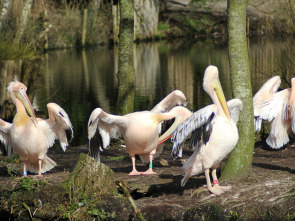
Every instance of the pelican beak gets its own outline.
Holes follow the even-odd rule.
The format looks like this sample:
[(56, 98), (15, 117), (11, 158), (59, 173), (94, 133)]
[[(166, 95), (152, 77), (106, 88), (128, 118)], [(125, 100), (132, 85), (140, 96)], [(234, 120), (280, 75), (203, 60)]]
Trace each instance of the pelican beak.
[(212, 85), (213, 83), (213, 89), (215, 92), (218, 98), (224, 112), (228, 119), (230, 119), (230, 114), (229, 110), (224, 94), (220, 83), (219, 78), (217, 78), (213, 81)]
[(180, 114), (176, 116), (175, 119), (174, 123), (171, 126), (159, 139), (159, 141), (158, 145), (162, 144), (163, 143), (167, 140), (172, 137), (173, 133), (181, 121), (182, 119), (182, 115)]
[(38, 124), (36, 116), (30, 101), (24, 89), (21, 89), (20, 91), (16, 93), (16, 97), (22, 102), (30, 116), (32, 117), (33, 122), (35, 125), (36, 126)]

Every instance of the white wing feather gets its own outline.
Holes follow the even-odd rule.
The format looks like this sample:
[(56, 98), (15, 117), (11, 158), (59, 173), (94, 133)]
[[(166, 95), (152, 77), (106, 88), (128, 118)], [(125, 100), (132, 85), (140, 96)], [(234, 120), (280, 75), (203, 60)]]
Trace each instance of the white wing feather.
[(175, 131), (172, 138), (171, 139), (173, 143), (172, 152), (172, 156), (177, 156), (183, 144), (193, 131), (199, 128), (205, 124), (212, 114), (212, 113), (216, 113), (217, 109), (215, 104), (211, 104), (199, 110), (199, 111), (195, 112), (178, 126)]
[[(59, 139), (60, 144), (63, 150), (65, 151), (67, 146), (68, 146), (70, 141), (73, 137), (73, 128), (70, 120), (66, 112), (58, 105), (54, 103), (48, 103), (47, 106), (49, 114), (49, 119), (47, 120), (40, 121), (40, 123), (44, 124), (43, 126), (44, 132), (47, 136), (49, 143), (51, 144), (53, 137)], [(52, 135), (50, 130), (46, 128), (45, 124), (49, 125), (54, 135), (53, 134)]]
[(12, 154), (12, 148), (10, 140), (10, 135), (9, 135), (12, 124), (4, 121), (1, 118), (0, 120), (0, 142), (3, 143), (4, 147), (4, 149), (0, 147), (0, 154), (8, 154), (6, 155), (11, 156)]
[(124, 116), (120, 116), (108, 114), (104, 112), (101, 108), (96, 108), (91, 114), (88, 123), (88, 137), (89, 141), (90, 155), (98, 160), (99, 160), (100, 151), (101, 152), (109, 146), (111, 137), (112, 138), (117, 138), (122, 135), (123, 135), (121, 128), (125, 125), (121, 122), (123, 122), (125, 118)]

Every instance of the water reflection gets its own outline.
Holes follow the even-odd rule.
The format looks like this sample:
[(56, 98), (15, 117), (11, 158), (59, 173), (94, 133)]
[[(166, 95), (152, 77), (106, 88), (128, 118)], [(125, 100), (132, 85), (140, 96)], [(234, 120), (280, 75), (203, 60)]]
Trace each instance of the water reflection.
[[(86, 51), (66, 50), (49, 52), (43, 64), (33, 105), (39, 110), (47, 113), (46, 106), (47, 102), (56, 102), (66, 110), (74, 126), (75, 138), (71, 145), (87, 144), (87, 122), (90, 114), (94, 108), (99, 107), (110, 113), (115, 113), (115, 108), (118, 93), (117, 68), (117, 48), (99, 47)], [(188, 101), (188, 107), (192, 110), (196, 110), (211, 102), (210, 98), (202, 89), (203, 72), (210, 63), (219, 67), (221, 83), (223, 87), (226, 98), (230, 99), (232, 95), (229, 71), (227, 48), (225, 44), (215, 44), (211, 42), (177, 42), (144, 43), (134, 46), (135, 88), (135, 98), (134, 111), (149, 109), (174, 89), (180, 89), (186, 94)], [(254, 94), (268, 78), (274, 75), (283, 75), (288, 83), (294, 72), (295, 66), (289, 64), (284, 56), (291, 55), (292, 43), (284, 40), (280, 41), (273, 39), (250, 40), (249, 51), (252, 80), (252, 87)], [(287, 83), (283, 83), (282, 87), (288, 87)]]

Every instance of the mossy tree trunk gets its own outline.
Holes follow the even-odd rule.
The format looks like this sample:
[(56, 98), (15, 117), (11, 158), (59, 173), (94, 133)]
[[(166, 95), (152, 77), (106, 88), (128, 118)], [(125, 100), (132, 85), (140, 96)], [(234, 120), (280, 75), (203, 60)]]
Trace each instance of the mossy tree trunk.
[(133, 0), (120, 0), (120, 23), (119, 46), (119, 54), (118, 77), (118, 85), (119, 83), (118, 92), (118, 98), (116, 106), (116, 110), (117, 114), (121, 114), (121, 115), (135, 111), (134, 110), (134, 102), (135, 88), (134, 84), (135, 79), (134, 58), (133, 59), (134, 27), (134, 15)]
[(237, 145), (230, 155), (225, 167), (222, 172), (221, 178), (227, 180), (245, 178), (248, 174), (251, 168), (253, 156), (254, 144), (254, 119), (253, 112), (252, 93), (247, 45), (246, 32), (246, 8), (249, 0), (227, 0), (228, 8), (228, 45), (230, 68), (233, 92), (233, 96), (242, 100), (243, 104), (243, 109), (240, 115), (240, 119), (238, 123), (239, 136), (239, 140)]

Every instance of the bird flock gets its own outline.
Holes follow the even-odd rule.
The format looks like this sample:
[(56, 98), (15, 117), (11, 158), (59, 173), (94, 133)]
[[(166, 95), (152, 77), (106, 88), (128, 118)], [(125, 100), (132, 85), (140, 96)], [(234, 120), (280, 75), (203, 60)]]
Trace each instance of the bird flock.
[[(186, 140), (190, 139), (190, 146), (193, 150), (192, 154), (186, 161), (183, 166), (185, 173), (180, 185), (185, 186), (190, 177), (204, 172), (208, 189), (211, 193), (219, 195), (230, 189), (230, 186), (220, 186), (217, 178), (216, 171), (220, 163), (235, 147), (239, 138), (237, 124), (242, 107), (242, 101), (237, 98), (226, 101), (219, 79), (219, 74), (217, 66), (209, 65), (204, 72), (203, 89), (210, 97), (214, 103), (192, 113), (186, 106), (186, 97), (180, 90), (176, 90), (167, 95), (164, 99), (151, 110), (139, 111), (121, 116), (107, 113), (100, 108), (94, 109), (89, 118), (88, 127), (89, 152), (90, 156), (100, 161), (100, 153), (107, 149), (112, 138), (118, 139), (123, 136), (126, 149), (132, 161), (132, 169), (129, 175), (153, 175), (157, 173), (153, 170), (153, 161), (162, 151), (164, 142), (170, 138), (173, 144), (171, 153), (174, 158), (182, 156), (182, 148)], [(56, 166), (55, 162), (47, 156), (48, 149), (54, 145), (55, 140), (59, 140), (61, 148), (65, 151), (73, 136), (73, 127), (65, 110), (57, 104), (53, 103), (47, 104), (49, 119), (37, 118), (26, 93), (27, 87), (16, 79), (9, 83), (7, 90), (9, 96), (16, 108), (16, 112), (12, 124), (0, 119), (0, 140), (4, 145), (0, 148), (0, 153), (10, 156), (14, 153), (18, 154), (23, 166), (22, 170), (23, 176), (28, 176), (28, 171), (39, 177)], [(295, 93), (292, 89), (295, 84), (295, 77), (291, 81), (292, 87), (278, 92), (281, 81), (278, 75), (268, 80), (255, 95), (253, 99), (255, 126), (255, 131), (259, 131), (263, 120), (271, 122), (271, 130), (265, 142), (273, 149), (279, 149), (289, 142), (289, 134), (295, 131)], [(148, 169), (144, 171), (137, 171), (135, 163), (137, 154), (143, 162), (148, 163)]]

